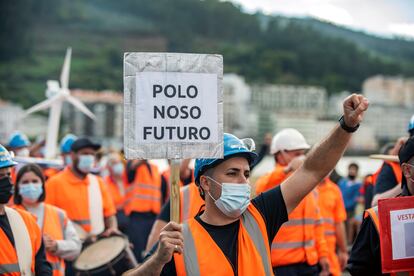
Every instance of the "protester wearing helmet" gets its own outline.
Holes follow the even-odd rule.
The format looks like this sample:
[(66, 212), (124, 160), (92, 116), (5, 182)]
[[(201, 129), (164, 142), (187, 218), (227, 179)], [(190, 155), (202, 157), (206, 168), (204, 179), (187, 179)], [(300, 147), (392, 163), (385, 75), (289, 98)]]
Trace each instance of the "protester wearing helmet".
[(65, 166), (71, 165), (72, 163), (71, 154), (71, 147), (74, 142), (77, 138), (78, 137), (72, 134), (66, 134), (62, 139), (60, 143), (60, 152)]
[(7, 207), (6, 205), (12, 195), (11, 168), (17, 164), (12, 158), (9, 152), (0, 144), (0, 241), (2, 254), (0, 254), (0, 273), (10, 275), (52, 275), (52, 267), (46, 260), (45, 252), (40, 228), (38, 227), (34, 218), (28, 212), (21, 210), (17, 210)]
[[(380, 240), (378, 213), (378, 206), (366, 210), (361, 227), (352, 249), (347, 268), (352, 275), (382, 275)], [(410, 196), (414, 195), (414, 136), (411, 136), (401, 148), (398, 155), (402, 173), (402, 191), (401, 196)], [(414, 264), (413, 264), (409, 274), (401, 271), (402, 275), (414, 275)]]
[(30, 148), (30, 142), (26, 135), (24, 133), (20, 132), (15, 132), (9, 137), (8, 146), (9, 150), (13, 151), (14, 152), (16, 156), (23, 157), (29, 157), (30, 153), (29, 146)]
[(408, 126), (408, 132), (410, 136), (410, 137), (414, 136), (414, 115), (413, 115), (410, 120)]
[[(324, 233), (317, 201), (313, 194), (308, 194), (294, 210), (289, 215), (289, 220), (297, 222), (307, 222), (305, 223), (286, 223), (280, 228), (279, 232), (272, 242), (271, 251), (271, 258), (273, 270), (277, 275), (298, 274), (309, 274), (318, 272), (318, 263), (322, 269), (322, 273), (329, 274), (328, 248)], [(274, 170), (258, 179), (256, 183), (256, 195), (280, 185), (285, 179), (303, 163), (305, 150), (310, 148), (303, 135), (295, 129), (289, 128), (280, 131), (273, 137), (271, 147), (271, 152), (274, 156), (276, 166)]]
[(353, 94), (344, 100), (344, 115), (340, 121), (340, 126), (336, 127), (320, 144), (312, 149), (304, 163), (282, 184), (250, 200), (250, 187), (249, 183), (250, 167), (255, 157), (243, 141), (232, 135), (224, 136), (224, 159), (196, 159), (195, 178), (201, 194), (205, 199), (205, 211), (181, 225), (170, 221), (161, 232), (158, 246), (154, 247), (152, 254), (140, 267), (129, 271), (125, 275), (263, 275), (273, 275), (270, 257), (270, 244), (282, 224), (287, 220), (287, 216), (299, 203), (333, 168), (343, 153), (351, 137), (350, 133), (356, 130), (368, 105), (367, 99), (360, 95)]

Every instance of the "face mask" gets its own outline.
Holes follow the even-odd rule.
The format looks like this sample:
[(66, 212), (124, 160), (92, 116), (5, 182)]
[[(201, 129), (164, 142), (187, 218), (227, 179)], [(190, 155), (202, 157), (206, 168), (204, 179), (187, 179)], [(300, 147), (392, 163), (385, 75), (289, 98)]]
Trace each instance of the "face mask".
[(355, 180), (356, 176), (352, 175), (348, 175), (348, 178), (351, 180)]
[(94, 168), (94, 165), (95, 159), (94, 155), (80, 155), (79, 159), (78, 166), (77, 166), (80, 171), (87, 174), (88, 173)]
[(37, 201), (43, 192), (42, 185), (41, 183), (29, 183), (27, 184), (21, 184), (19, 187), (19, 194), (26, 200), (30, 202), (37, 202)]
[(24, 148), (16, 151), (16, 156), (23, 157), (29, 157), (30, 153), (30, 152), (28, 148)]
[(210, 177), (207, 177), (211, 180), (222, 187), (222, 190), (220, 198), (216, 199), (213, 198), (209, 192), (209, 195), (214, 201), (217, 207), (227, 216), (232, 218), (236, 218), (240, 217), (247, 208), (250, 202), (250, 196), (251, 188), (249, 184), (245, 183), (220, 183)]
[(72, 163), (72, 159), (70, 155), (65, 155), (64, 157), (64, 161), (65, 165), (71, 165)]
[(12, 191), (13, 185), (12, 185), (10, 177), (4, 177), (0, 179), (0, 204), (7, 204), (10, 199), (12, 195)]
[(119, 176), (123, 174), (124, 168), (123, 164), (122, 163), (118, 163), (113, 166), (112, 167), (113, 172), (114, 174)]

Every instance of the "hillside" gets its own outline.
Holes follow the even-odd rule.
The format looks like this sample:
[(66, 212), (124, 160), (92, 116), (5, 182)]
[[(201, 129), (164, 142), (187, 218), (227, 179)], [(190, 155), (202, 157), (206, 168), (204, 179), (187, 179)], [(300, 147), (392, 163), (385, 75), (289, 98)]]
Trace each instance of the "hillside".
[(414, 42), (380, 38), (356, 32), (312, 19), (300, 19), (247, 14), (231, 3), (214, 0), (156, 0), (91, 0), (87, 1), (79, 0), (68, 1), (60, 0), (16, 0), (0, 2), (0, 79), (0, 97), (20, 103), (26, 107), (44, 98), (45, 82), (49, 79), (58, 79), (66, 47), (71, 46), (73, 50), (70, 87), (74, 88), (122, 90), (122, 59), (124, 51), (163, 51), (219, 53), (224, 55), (225, 72), (234, 72), (242, 75), (250, 82), (260, 82), (323, 85), (331, 94), (344, 90), (359, 90), (364, 79), (375, 74), (384, 74), (414, 76)]

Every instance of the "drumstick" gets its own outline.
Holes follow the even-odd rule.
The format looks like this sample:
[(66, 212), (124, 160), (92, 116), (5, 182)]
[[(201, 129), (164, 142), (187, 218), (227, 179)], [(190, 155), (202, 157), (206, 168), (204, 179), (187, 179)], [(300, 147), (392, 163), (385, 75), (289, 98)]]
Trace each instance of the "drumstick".
[(378, 154), (375, 154), (368, 156), (372, 159), (378, 159), (388, 161), (395, 162), (399, 162), (399, 159), (397, 155), (390, 155)]
[(170, 221), (173, 221), (177, 223), (180, 223), (180, 189), (179, 185), (180, 169), (180, 160), (176, 159), (172, 159), (171, 161), (171, 165), (170, 170), (171, 170), (170, 177)]

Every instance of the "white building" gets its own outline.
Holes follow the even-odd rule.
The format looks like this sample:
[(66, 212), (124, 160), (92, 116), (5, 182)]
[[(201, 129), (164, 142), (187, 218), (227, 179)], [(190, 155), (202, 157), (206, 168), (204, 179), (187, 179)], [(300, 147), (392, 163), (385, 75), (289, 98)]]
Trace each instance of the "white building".
[(246, 137), (251, 135), (251, 130), (249, 127), (249, 122), (251, 119), (251, 113), (249, 107), (251, 96), (251, 91), (249, 86), (245, 83), (244, 78), (235, 74), (225, 74), (223, 77), (223, 110), (224, 132), (232, 133), (239, 137)]
[(274, 133), (286, 127), (292, 127), (310, 134), (313, 133), (318, 123), (318, 119), (326, 115), (327, 93), (325, 89), (320, 87), (308, 86), (278, 85), (254, 85), (252, 88), (252, 103), (254, 107), (256, 115), (257, 132), (255, 138), (261, 141), (266, 133)]
[(66, 123), (67, 131), (73, 133), (78, 136), (89, 136), (100, 142), (105, 146), (110, 146), (118, 148), (122, 148), (123, 126), (123, 94), (112, 91), (100, 91), (102, 92), (86, 90), (71, 90), (71, 95), (79, 99), (94, 113), (97, 119), (94, 121), (76, 109), (71, 105), (65, 104), (63, 110), (63, 117)]
[(408, 79), (400, 77), (394, 77), (378, 75), (369, 78), (364, 81), (363, 86), (363, 94), (370, 100), (372, 104), (378, 104), (392, 106), (397, 106), (409, 108), (414, 108), (414, 79)]
[(7, 141), (11, 133), (21, 128), (21, 124), (20, 126), (21, 119), (24, 115), (24, 111), (20, 106), (1, 100), (0, 101), (0, 114), (1, 112), (0, 121), (0, 142), (5, 144)]
[(370, 107), (365, 117), (365, 122), (374, 128), (375, 136), (381, 143), (390, 141), (394, 141), (400, 137), (407, 136), (407, 127), (409, 119), (414, 113), (414, 79), (407, 79), (400, 77), (392, 77), (379, 75), (371, 77), (364, 81), (363, 86), (363, 93), (370, 101)]

